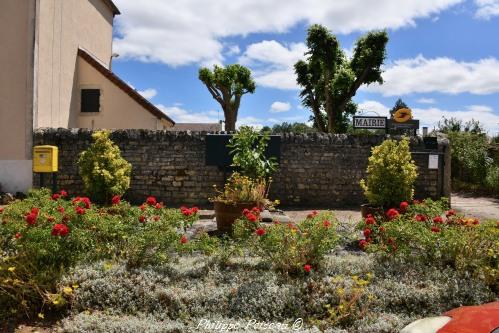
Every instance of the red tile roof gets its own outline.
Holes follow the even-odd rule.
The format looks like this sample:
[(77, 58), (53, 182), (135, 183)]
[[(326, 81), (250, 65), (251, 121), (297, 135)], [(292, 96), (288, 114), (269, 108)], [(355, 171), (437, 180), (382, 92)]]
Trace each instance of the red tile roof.
[(79, 47), (78, 51), (78, 55), (118, 87), (157, 118), (166, 120), (174, 125), (175, 123), (174, 121), (159, 109), (141, 95), (107, 68), (98, 60), (93, 56), (83, 49)]

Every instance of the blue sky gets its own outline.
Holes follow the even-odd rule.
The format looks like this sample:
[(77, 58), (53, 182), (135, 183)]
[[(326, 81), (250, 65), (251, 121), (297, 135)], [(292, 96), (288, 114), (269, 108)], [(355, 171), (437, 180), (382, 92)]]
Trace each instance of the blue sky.
[(235, 0), (171, 0), (167, 2), (160, 0), (114, 0), (122, 12), (115, 21), (113, 49), (121, 56), (113, 61), (113, 69), (117, 74), (178, 122), (212, 122), (224, 118), (220, 107), (197, 78), (198, 68), (215, 64), (242, 63), (251, 69), (257, 84), (256, 93), (243, 96), (238, 124), (269, 125), (284, 121), (307, 121), (311, 111), (301, 108), (292, 65), (303, 56), (307, 27), (312, 23), (324, 24), (336, 34), (347, 54), (351, 52), (358, 37), (367, 31), (375, 29), (387, 29), (390, 38), (383, 76), (386, 82), (381, 86), (362, 87), (354, 98), (361, 110), (385, 115), (398, 97), (402, 98), (413, 110), (415, 115), (423, 124), (432, 127), (444, 116), (468, 120), (473, 118), (481, 121), (492, 136), (499, 133), (499, 0), (378, 0), (340, 0), (329, 3), (321, 0)]

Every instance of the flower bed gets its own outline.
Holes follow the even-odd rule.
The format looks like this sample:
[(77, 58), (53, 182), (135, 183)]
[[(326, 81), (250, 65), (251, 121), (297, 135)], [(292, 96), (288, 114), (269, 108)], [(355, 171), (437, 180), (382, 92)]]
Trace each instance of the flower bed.
[(215, 238), (204, 234), (191, 240), (185, 230), (197, 219), (197, 207), (168, 208), (151, 196), (140, 207), (132, 206), (115, 196), (110, 206), (99, 207), (86, 198), (70, 198), (63, 192), (52, 196), (46, 191), (35, 191), (25, 200), (16, 202), (0, 212), (0, 239), (3, 249), (0, 276), (0, 312), (2, 321), (28, 315), (32, 318), (55, 313), (65, 317), (58, 326), (63, 332), (151, 332), (212, 331), (210, 324), (236, 325), (241, 332), (268, 331), (255, 323), (286, 324), (290, 333), (297, 318), (304, 319), (304, 331), (353, 332), (394, 332), (418, 317), (439, 314), (459, 305), (484, 303), (498, 298), (493, 279), (497, 269), (497, 223), (470, 220), (445, 210), (446, 202), (404, 203), (384, 216), (370, 217), (359, 224), (365, 238), (361, 243), (365, 252), (351, 245), (356, 235), (347, 233), (331, 213), (313, 213), (300, 223), (260, 223), (259, 208), (244, 211), (234, 228), (234, 238)]

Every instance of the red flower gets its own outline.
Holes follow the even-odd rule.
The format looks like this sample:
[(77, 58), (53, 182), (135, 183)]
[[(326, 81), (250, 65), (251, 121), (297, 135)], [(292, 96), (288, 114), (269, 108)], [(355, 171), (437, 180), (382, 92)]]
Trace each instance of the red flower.
[(368, 225), (372, 225), (376, 223), (376, 221), (374, 217), (370, 214), (365, 218), (365, 223)]
[(261, 209), (258, 207), (254, 207), (253, 206), (252, 211), (257, 214), (261, 212)]
[(256, 222), (257, 220), (257, 215), (256, 217), (253, 213), (249, 213), (245, 215), (248, 220), (252, 222)]
[(441, 231), (442, 230), (438, 227), (434, 227), (436, 226), (432, 227), (431, 226), (431, 231), (437, 233)]
[(82, 199), (78, 196), (76, 197), (72, 200), (72, 204), (76, 204), (77, 203)]
[(261, 236), (262, 236), (266, 233), (265, 229), (261, 228), (259, 228), (255, 231), (256, 235)]
[(389, 209), (386, 213), (386, 216), (390, 219), (388, 220), (392, 220), (398, 217), (399, 216), (399, 212), (394, 208)]
[(393, 238), (391, 236), (387, 241), (388, 244), (395, 244), (395, 242)]
[(157, 216), (157, 215), (153, 217), (153, 220), (157, 222), (158, 221), (160, 220), (160, 216)]
[(84, 215), (86, 213), (85, 208), (78, 206), (75, 209), (76, 213), (79, 215)]
[(475, 225), (478, 225), (480, 223), (479, 220), (475, 218), (472, 223)]
[(191, 208), (191, 211), (194, 213), (192, 214), (197, 214), (197, 213), (199, 210), (199, 208), (195, 206)]
[(58, 193), (54, 193), (52, 196), (53, 201), (54, 200), (58, 200), (60, 195)]
[(186, 235), (184, 235), (186, 234), (182, 235), (180, 241), (182, 244), (186, 244), (188, 241), (188, 239)]
[(139, 206), (139, 209), (142, 211), (144, 211), (146, 208), (147, 207), (143, 204)]
[(331, 224), (331, 222), (327, 220), (325, 220), (323, 221), (323, 225), (325, 228), (329, 228)]
[(312, 211), (309, 215), (308, 213), (307, 218), (311, 219), (312, 218), (313, 218), (318, 215), (318, 212), (314, 210), (315, 211)]
[(248, 215), (246, 214), (250, 213), (250, 210), (246, 208), (242, 211), (243, 215)]
[(433, 222), (435, 223), (442, 224), (444, 222), (442, 217), (441, 216), (437, 216), (433, 218)]
[(18, 239), (20, 239), (22, 237), (21, 232), (20, 234), (19, 232), (15, 234), (15, 238)]
[(115, 195), (113, 196), (111, 201), (113, 205), (117, 205), (120, 204), (121, 200), (121, 196), (117, 195)]
[(414, 199), (413, 202), (414, 205), (418, 205), (421, 204), (421, 201), (416, 199)]
[(151, 206), (155, 206), (157, 202), (156, 198), (154, 196), (150, 196), (146, 199), (146, 203)]
[(52, 230), (51, 234), (54, 236), (65, 236), (69, 233), (69, 229), (66, 225), (62, 224), (55, 224)]
[(371, 236), (372, 230), (368, 228), (367, 228), (363, 230), (363, 233), (366, 239), (369, 238), (370, 234)]
[(311, 265), (307, 264), (306, 263), (303, 267), (304, 271), (307, 273), (309, 273), (310, 272), (312, 268)]
[(146, 221), (146, 217), (143, 215), (142, 214), (139, 218), (139, 221), (143, 223)]
[(447, 211), (446, 210), (445, 216), (446, 214), (446, 217), (454, 216), (455, 214), (455, 210), (451, 209)]
[(385, 229), (382, 225), (379, 229), (380, 232), (385, 232)]
[(162, 205), (160, 203), (156, 203), (155, 208), (157, 209), (161, 209), (162, 207)]
[(30, 225), (32, 225), (36, 224), (37, 215), (33, 213), (30, 213), (25, 216), (25, 218), (26, 222)]
[(90, 209), (91, 207), (91, 202), (89, 198), (87, 197), (82, 197), (80, 201), (84, 203), (84, 207), (87, 209)]
[(401, 213), (405, 213), (406, 212), (408, 207), (409, 207), (409, 203), (405, 201), (404, 201), (400, 203), (399, 208)]
[(64, 190), (62, 190), (59, 192), (61, 197), (66, 198), (68, 195), (68, 193)]
[(2, 207), (0, 207), (0, 212), (1, 214), (4, 210), (4, 208)]
[(417, 214), (415, 217), (415, 220), (419, 222), (424, 222), (428, 219), (427, 218), (426, 216), (421, 214)]
[(39, 208), (34, 207), (31, 209), (31, 213), (37, 216), (38, 216), (39, 212)]
[(359, 241), (359, 247), (363, 250), (365, 249), (368, 244), (369, 243), (365, 240), (363, 239)]
[(64, 214), (65, 210), (64, 207), (60, 206), (56, 209), (62, 214)]

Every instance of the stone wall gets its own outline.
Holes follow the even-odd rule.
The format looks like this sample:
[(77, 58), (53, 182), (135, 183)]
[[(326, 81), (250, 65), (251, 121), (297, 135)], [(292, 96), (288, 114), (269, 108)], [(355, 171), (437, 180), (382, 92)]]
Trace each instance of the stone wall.
[[(364, 178), (371, 147), (379, 144), (384, 140), (384, 136), (361, 136), (314, 134), (286, 134), (281, 137), (281, 161), (279, 170), (275, 176), (271, 191), (271, 199), (279, 198), (284, 206), (334, 207), (343, 206), (356, 206), (365, 201), (359, 184), (360, 179)], [(205, 145), (206, 133), (174, 132), (142, 130), (117, 130), (112, 132), (111, 139), (121, 147), (123, 157), (133, 165), (131, 187), (126, 196), (133, 202), (142, 202), (147, 195), (154, 195), (169, 205), (188, 204), (209, 205), (207, 198), (213, 194), (213, 185), (222, 186), (226, 175), (217, 166), (205, 166)], [(76, 162), (79, 153), (91, 144), (91, 131), (79, 129), (38, 129), (34, 135), (34, 145), (48, 144), (59, 146), (59, 171), (57, 179), (58, 187), (66, 189), (72, 194), (82, 193), (83, 189)], [(419, 175), (416, 185), (416, 198), (431, 197), (449, 196), (450, 158), (447, 139), (439, 139), (439, 149), (434, 151), (426, 150), (421, 139), (415, 137), (411, 142), (413, 157), (419, 168)], [(440, 170), (428, 170), (428, 153), (440, 153)], [(39, 176), (35, 175), (35, 186), (39, 186)]]

